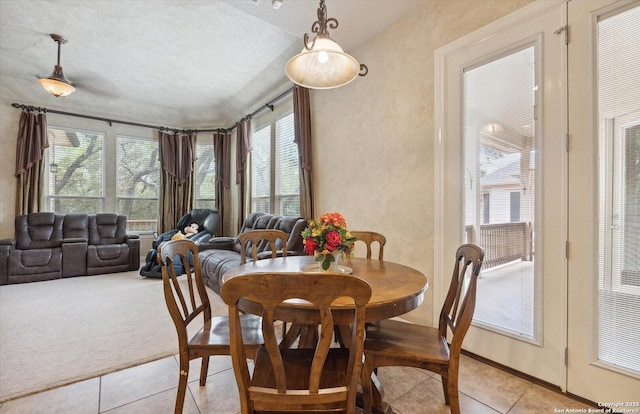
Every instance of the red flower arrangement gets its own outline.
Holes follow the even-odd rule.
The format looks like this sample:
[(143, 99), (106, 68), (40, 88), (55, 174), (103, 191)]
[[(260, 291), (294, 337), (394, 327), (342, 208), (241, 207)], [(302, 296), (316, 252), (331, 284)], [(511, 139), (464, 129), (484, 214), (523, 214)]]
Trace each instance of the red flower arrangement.
[(331, 264), (336, 260), (334, 255), (337, 251), (341, 254), (351, 254), (355, 240), (347, 229), (347, 224), (345, 218), (339, 213), (328, 213), (321, 216), (319, 220), (309, 220), (308, 225), (302, 233), (305, 251), (309, 255), (315, 255), (315, 261), (320, 262), (323, 270), (328, 270)]

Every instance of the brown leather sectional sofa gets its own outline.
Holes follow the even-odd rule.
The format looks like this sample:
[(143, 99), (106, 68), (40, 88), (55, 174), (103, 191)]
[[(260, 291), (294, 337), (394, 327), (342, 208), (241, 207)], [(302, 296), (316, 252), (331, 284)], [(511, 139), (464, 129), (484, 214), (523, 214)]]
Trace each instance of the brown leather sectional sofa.
[(126, 216), (113, 214), (69, 214), (63, 215), (50, 212), (43, 212), (17, 216), (15, 222), (15, 239), (0, 239), (0, 285), (48, 280), (76, 276), (89, 275), (136, 270), (140, 268), (140, 241), (137, 235), (126, 234)]
[[(219, 294), (221, 277), (229, 270), (240, 265), (241, 257), (241, 246), (238, 237), (212, 237), (208, 241), (204, 241), (199, 244), (199, 260), (205, 283)], [(283, 231), (289, 235), (286, 245), (287, 249), (287, 255), (305, 255), (301, 232), (307, 227), (307, 219), (294, 217), (287, 217), (263, 213), (251, 213), (246, 217), (239, 234), (251, 230), (274, 229)], [(272, 253), (267, 242), (258, 246), (258, 258), (270, 258)], [(251, 251), (247, 256), (251, 261)]]

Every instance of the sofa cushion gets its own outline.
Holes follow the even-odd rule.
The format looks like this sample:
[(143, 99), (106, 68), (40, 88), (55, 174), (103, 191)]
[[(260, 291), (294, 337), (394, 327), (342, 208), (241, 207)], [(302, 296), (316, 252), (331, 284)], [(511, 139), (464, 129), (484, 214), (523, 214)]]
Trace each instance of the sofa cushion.
[[(308, 224), (307, 220), (293, 217), (281, 217), (274, 228), (283, 231), (289, 235), (287, 242), (287, 251), (294, 255), (298, 254), (302, 254), (303, 244), (302, 231), (306, 228)], [(281, 249), (280, 245), (277, 249)]]
[(111, 245), (89, 245), (87, 249), (87, 274), (93, 274), (114, 272), (125, 271), (129, 270), (130, 260), (130, 247), (126, 244), (113, 244)]
[(95, 245), (118, 244), (126, 242), (126, 216), (104, 213), (93, 215), (89, 215), (89, 245)]
[(62, 257), (61, 248), (49, 248), (46, 249), (15, 250), (8, 256), (8, 283), (16, 283), (56, 279), (62, 277)]
[(205, 283), (213, 289), (216, 293), (220, 293), (220, 277), (229, 270), (239, 266), (241, 259), (240, 254), (232, 250), (209, 249), (199, 252), (198, 256), (200, 263), (202, 274), (205, 275)]
[(63, 237), (63, 216), (57, 215), (51, 212), (43, 212), (39, 213), (33, 213), (16, 217), (15, 221), (16, 233), (16, 249), (36, 249), (55, 248), (61, 246)]
[(63, 231), (63, 236), (65, 240), (72, 239), (81, 239), (88, 240), (89, 236), (89, 214), (66, 214), (64, 218)]

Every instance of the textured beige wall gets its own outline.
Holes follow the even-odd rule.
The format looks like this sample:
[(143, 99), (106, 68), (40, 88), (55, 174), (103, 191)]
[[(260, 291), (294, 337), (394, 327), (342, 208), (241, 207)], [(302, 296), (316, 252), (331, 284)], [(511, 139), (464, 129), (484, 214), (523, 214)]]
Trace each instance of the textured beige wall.
[[(315, 183), (316, 215), (337, 210), (344, 214), (351, 230), (376, 230), (386, 235), (385, 259), (415, 267), (433, 280), (433, 191), (434, 107), (434, 50), (527, 4), (530, 0), (438, 0), (426, 2), (425, 7), (399, 21), (359, 48), (349, 52), (369, 68), (369, 74), (340, 89), (312, 91), (313, 156), (313, 171)], [(430, 324), (433, 316), (431, 288), (422, 306), (406, 317), (416, 322)]]

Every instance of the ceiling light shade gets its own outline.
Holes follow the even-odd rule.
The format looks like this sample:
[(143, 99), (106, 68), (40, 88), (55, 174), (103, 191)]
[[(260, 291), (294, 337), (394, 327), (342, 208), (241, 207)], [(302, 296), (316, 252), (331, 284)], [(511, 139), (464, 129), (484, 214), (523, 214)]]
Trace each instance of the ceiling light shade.
[(40, 78), (39, 82), (46, 91), (56, 97), (62, 97), (67, 96), (74, 92), (75, 88), (71, 84), (64, 76), (62, 67), (60, 65), (60, 46), (68, 41), (65, 38), (56, 34), (50, 34), (51, 38), (58, 44), (58, 60), (51, 75), (46, 78)]
[(39, 79), (39, 82), (45, 90), (51, 94), (56, 97), (62, 97), (67, 96), (74, 92), (75, 88), (65, 79), (60, 66), (56, 65), (53, 73), (47, 78), (43, 78)]
[(318, 10), (318, 21), (314, 22), (311, 29), (313, 33), (318, 33), (310, 44), (308, 33), (304, 37), (304, 47), (300, 53), (289, 60), (285, 68), (285, 73), (292, 82), (311, 89), (329, 89), (343, 86), (351, 82), (359, 75), (364, 76), (368, 71), (367, 67), (348, 54), (344, 53), (343, 49), (328, 35), (327, 26), (335, 28), (339, 25), (335, 18), (326, 19), (326, 7), (323, 0), (321, 0)]

